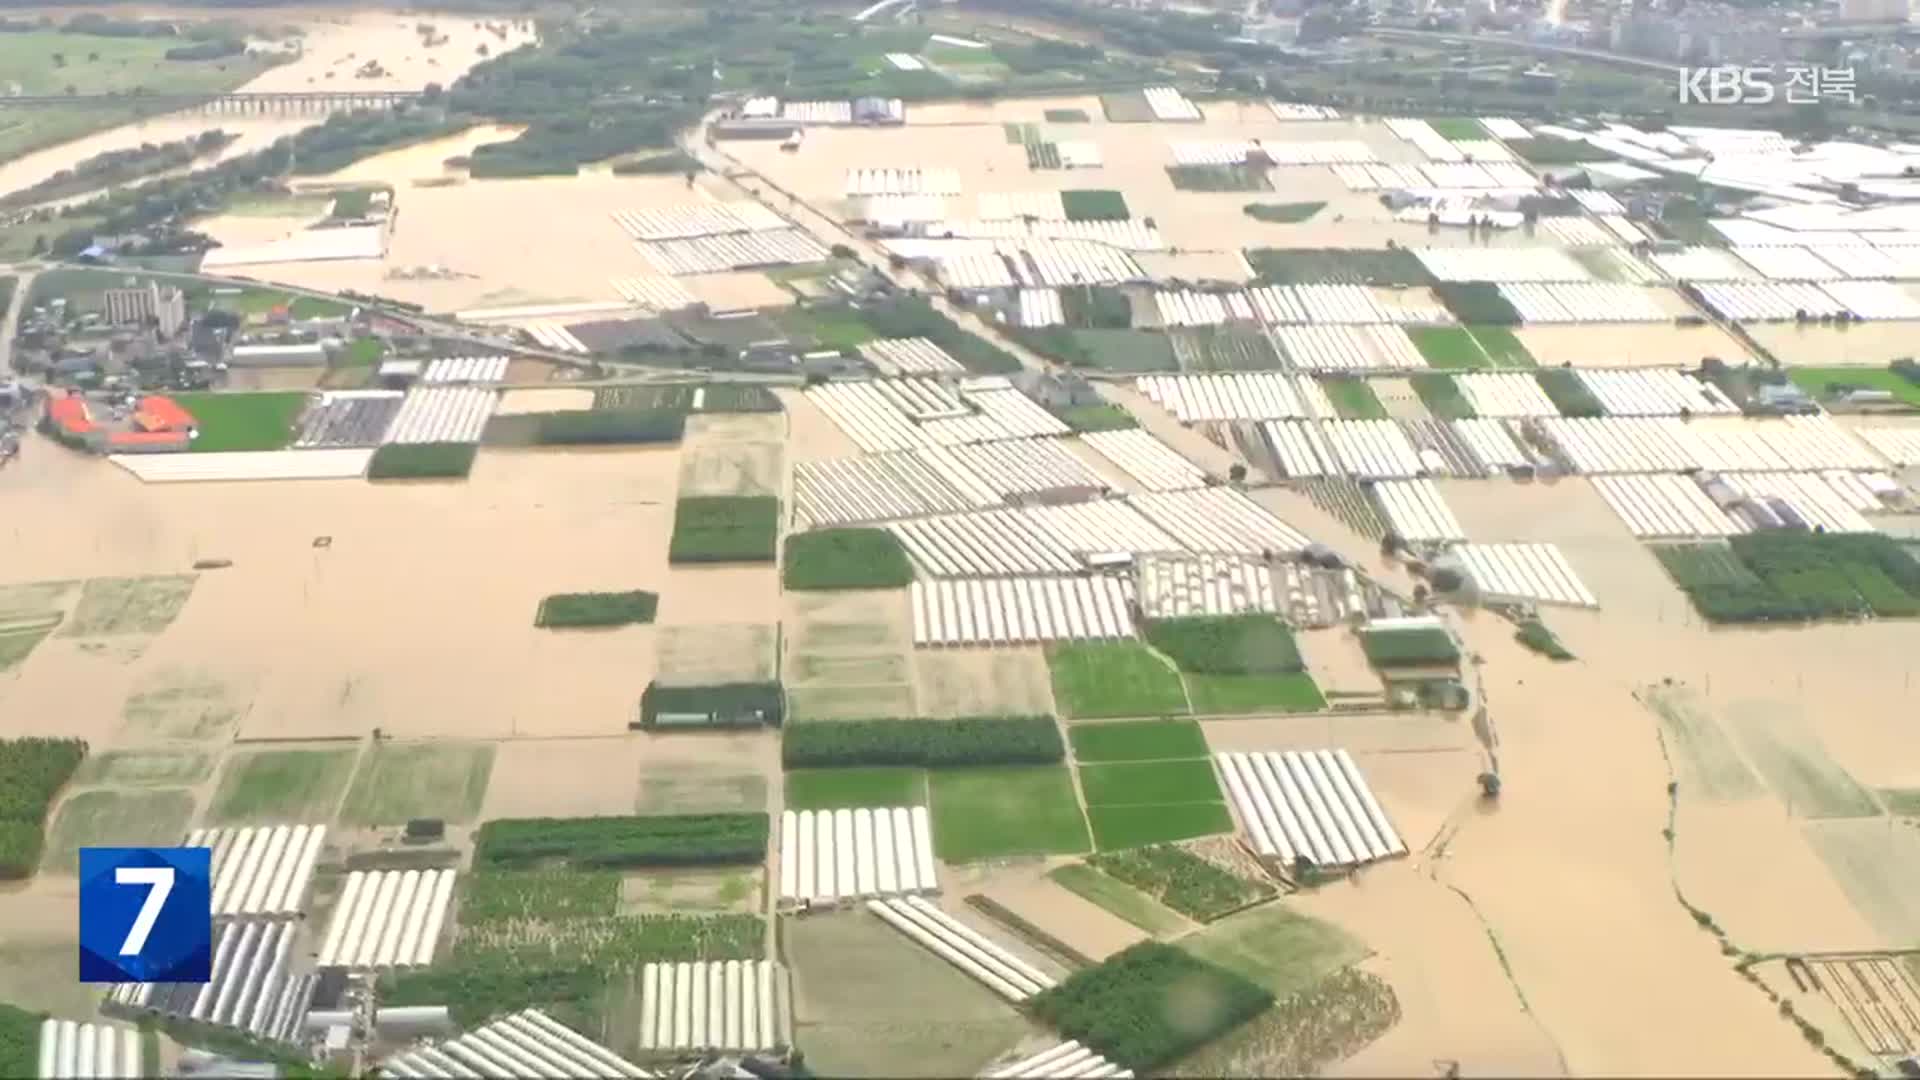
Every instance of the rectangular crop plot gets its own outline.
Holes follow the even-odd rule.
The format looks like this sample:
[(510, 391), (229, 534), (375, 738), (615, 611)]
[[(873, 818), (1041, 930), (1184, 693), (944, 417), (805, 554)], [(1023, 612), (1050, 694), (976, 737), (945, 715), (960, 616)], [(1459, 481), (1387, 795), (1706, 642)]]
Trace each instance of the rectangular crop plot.
[(778, 532), (779, 503), (777, 498), (762, 496), (707, 496), (682, 498), (676, 504), (675, 521), (669, 551), (669, 563), (738, 562), (766, 562), (774, 559)]
[[(1272, 1005), (1273, 995), (1252, 981), (1167, 944), (1147, 942), (1132, 946), (1095, 967), (1083, 970), (1030, 1000), (1033, 1013), (1059, 1031), (1127, 1069), (1144, 1072), (1175, 1059), (1239, 1025)], [(1209, 1007), (1187, 1018), (1170, 1006), (1177, 1000), (1205, 1001)]]
[(1406, 332), (1431, 367), (1446, 370), (1471, 370), (1493, 366), (1472, 334), (1462, 327), (1409, 327)]
[(626, 592), (579, 593), (554, 594), (543, 599), (536, 613), (535, 625), (539, 627), (607, 627), (638, 623), (652, 623), (657, 609), (658, 594), (637, 590)]
[(1471, 335), (1495, 367), (1518, 368), (1536, 367), (1536, 361), (1510, 328), (1495, 326), (1477, 326), (1470, 328)]
[(785, 810), (796, 810), (923, 805), (927, 802), (927, 781), (925, 771), (917, 768), (858, 767), (796, 770), (785, 774)]
[(1201, 616), (1156, 620), (1146, 626), (1147, 641), (1185, 672), (1220, 674), (1290, 673), (1302, 670), (1303, 662), (1290, 630), (1275, 617), (1253, 614), (1230, 616)]
[(1184, 681), (1196, 715), (1210, 715), (1261, 713), (1315, 712), (1326, 708), (1326, 701), (1310, 675), (1305, 672), (1280, 674), (1230, 675), (1187, 674)]
[(1378, 667), (1457, 663), (1460, 653), (1451, 636), (1443, 627), (1399, 628), (1364, 631), (1362, 635), (1363, 649), (1372, 663)]
[(1087, 829), (1066, 768), (1055, 766), (936, 770), (930, 776), (935, 851), (943, 861), (962, 862), (1013, 855), (1085, 852), (1090, 847)]
[(1049, 647), (1048, 656), (1056, 700), (1062, 712), (1071, 717), (1109, 717), (1150, 716), (1188, 713), (1189, 707), (1178, 673), (1146, 647), (1130, 643), (1079, 643)]
[(1203, 732), (1197, 723), (1186, 719), (1082, 724), (1071, 727), (1068, 732), (1076, 760), (1082, 762), (1142, 761), (1205, 757), (1209, 751)]
[(1250, 879), (1231, 872), (1177, 845), (1161, 845), (1095, 855), (1089, 859), (1090, 866), (1155, 898), (1181, 914), (1204, 921), (1214, 920), (1274, 894), (1274, 887), (1266, 881)]
[(1135, 805), (1106, 805), (1089, 807), (1088, 814), (1097, 848), (1104, 852), (1232, 832), (1235, 825), (1224, 803), (1192, 802), (1183, 803)]
[(1072, 330), (1071, 336), (1076, 345), (1090, 357), (1089, 365), (1103, 370), (1122, 372), (1141, 372), (1178, 371), (1180, 366), (1173, 344), (1165, 333), (1150, 330), (1106, 328)]
[(486, 822), (475, 836), (475, 864), (516, 867), (558, 859), (581, 868), (746, 864), (764, 861), (769, 837), (769, 819), (766, 813), (719, 813), (625, 817), (498, 819)]
[(339, 816), (343, 824), (399, 825), (413, 818), (436, 818), (455, 823), (469, 822), (478, 816), (492, 770), (495, 747), (487, 743), (452, 741), (400, 744), (383, 741), (375, 744), (363, 758)]
[(1123, 221), (1129, 219), (1130, 213), (1123, 194), (1119, 191), (1107, 189), (1071, 189), (1060, 192), (1061, 201), (1068, 221)]
[(352, 748), (237, 751), (228, 758), (206, 816), (209, 824), (243, 824), (257, 822), (323, 822), (333, 820), (335, 808), (352, 775), (357, 754)]
[(1794, 818), (1846, 818), (1879, 816), (1880, 810), (1872, 795), (1829, 755), (1802, 713), (1790, 706), (1757, 700), (1737, 701), (1726, 710), (1735, 739), (1747, 758)]
[(1203, 757), (1197, 759), (1082, 766), (1078, 769), (1085, 801), (1089, 806), (1205, 802), (1220, 802), (1222, 796), (1210, 762)]
[(185, 606), (196, 580), (196, 574), (90, 579), (83, 584), (77, 606), (58, 633), (63, 637), (89, 637), (128, 634), (157, 634), (166, 628)]
[(214, 768), (211, 754), (191, 750), (155, 749), (151, 750), (117, 750), (87, 756), (74, 778), (74, 783), (118, 787), (150, 787), (191, 786), (209, 778)]
[(1055, 868), (1046, 875), (1057, 884), (1152, 935), (1172, 934), (1186, 928), (1187, 924), (1177, 913), (1163, 906), (1145, 893), (1086, 864), (1073, 863)]
[(1276, 904), (1235, 915), (1183, 940), (1181, 947), (1197, 956), (1245, 976), (1280, 995), (1289, 994), (1318, 979), (1323, 974), (1359, 960), (1367, 951), (1364, 945), (1336, 927)]
[(140, 846), (174, 844), (183, 836), (195, 805), (192, 795), (184, 790), (153, 790), (132, 792), (97, 790), (79, 793), (63, 802), (49, 829), (43, 864), (48, 870), (72, 873), (77, 865), (77, 849), (89, 846)]
[(1400, 287), (1433, 285), (1436, 280), (1432, 273), (1416, 255), (1406, 250), (1317, 249), (1308, 248), (1257, 248), (1247, 250), (1246, 256), (1260, 283), (1272, 285), (1334, 283), (1382, 285)]
[(1203, 192), (1257, 192), (1273, 190), (1267, 167), (1260, 165), (1243, 163), (1214, 165), (1173, 165), (1166, 168), (1170, 181), (1177, 190)]
[(800, 533), (789, 537), (785, 548), (783, 582), (788, 590), (819, 590), (865, 588), (893, 588), (905, 586), (913, 580), (913, 568), (898, 538), (888, 530), (875, 528), (835, 528)]
[(194, 452), (279, 450), (287, 447), (294, 439), (296, 422), (307, 405), (308, 395), (300, 392), (275, 392), (271, 393), (187, 393), (174, 395), (174, 401), (194, 417), (196, 434), (189, 447)]

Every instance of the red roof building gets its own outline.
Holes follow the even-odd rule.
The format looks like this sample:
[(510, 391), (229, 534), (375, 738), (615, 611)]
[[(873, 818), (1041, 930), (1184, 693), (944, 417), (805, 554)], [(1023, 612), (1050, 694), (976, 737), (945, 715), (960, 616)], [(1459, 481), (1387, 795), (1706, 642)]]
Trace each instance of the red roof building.
[(84, 398), (77, 396), (63, 396), (50, 399), (47, 405), (47, 417), (49, 422), (67, 434), (81, 436), (91, 432), (95, 426), (88, 411)]
[(182, 430), (166, 431), (129, 431), (114, 433), (107, 438), (106, 443), (109, 451), (133, 451), (165, 447), (184, 446), (188, 440), (188, 434)]
[(149, 433), (164, 432), (188, 432), (198, 423), (191, 414), (171, 398), (157, 395), (142, 397), (134, 414), (134, 424), (140, 431)]

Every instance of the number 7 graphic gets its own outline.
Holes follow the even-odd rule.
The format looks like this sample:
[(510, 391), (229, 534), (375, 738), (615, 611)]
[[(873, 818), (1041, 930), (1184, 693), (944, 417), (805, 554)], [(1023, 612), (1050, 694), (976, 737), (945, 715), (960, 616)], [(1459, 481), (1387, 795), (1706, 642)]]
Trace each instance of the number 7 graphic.
[(122, 885), (149, 886), (149, 891), (119, 950), (120, 956), (139, 956), (174, 887), (175, 871), (170, 867), (130, 867), (122, 866), (115, 869), (115, 882)]

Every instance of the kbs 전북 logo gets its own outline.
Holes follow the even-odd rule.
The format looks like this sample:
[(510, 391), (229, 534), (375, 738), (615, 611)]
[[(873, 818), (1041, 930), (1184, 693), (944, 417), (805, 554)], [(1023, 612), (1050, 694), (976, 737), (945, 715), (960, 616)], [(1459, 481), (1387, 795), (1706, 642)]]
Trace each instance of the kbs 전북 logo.
[(211, 965), (211, 850), (204, 847), (79, 849), (79, 979), (83, 982), (145, 982), (188, 983), (209, 981)]

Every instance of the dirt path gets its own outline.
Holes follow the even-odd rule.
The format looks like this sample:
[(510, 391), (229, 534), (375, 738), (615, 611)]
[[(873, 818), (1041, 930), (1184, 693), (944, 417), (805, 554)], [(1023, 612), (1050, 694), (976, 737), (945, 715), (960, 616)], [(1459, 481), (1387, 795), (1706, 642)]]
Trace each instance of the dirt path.
[(11, 359), (12, 343), (17, 332), (18, 321), (26, 305), (26, 297), (30, 292), (36, 273), (30, 270), (18, 273), (10, 305), (0, 320), (0, 379), (12, 376)]

